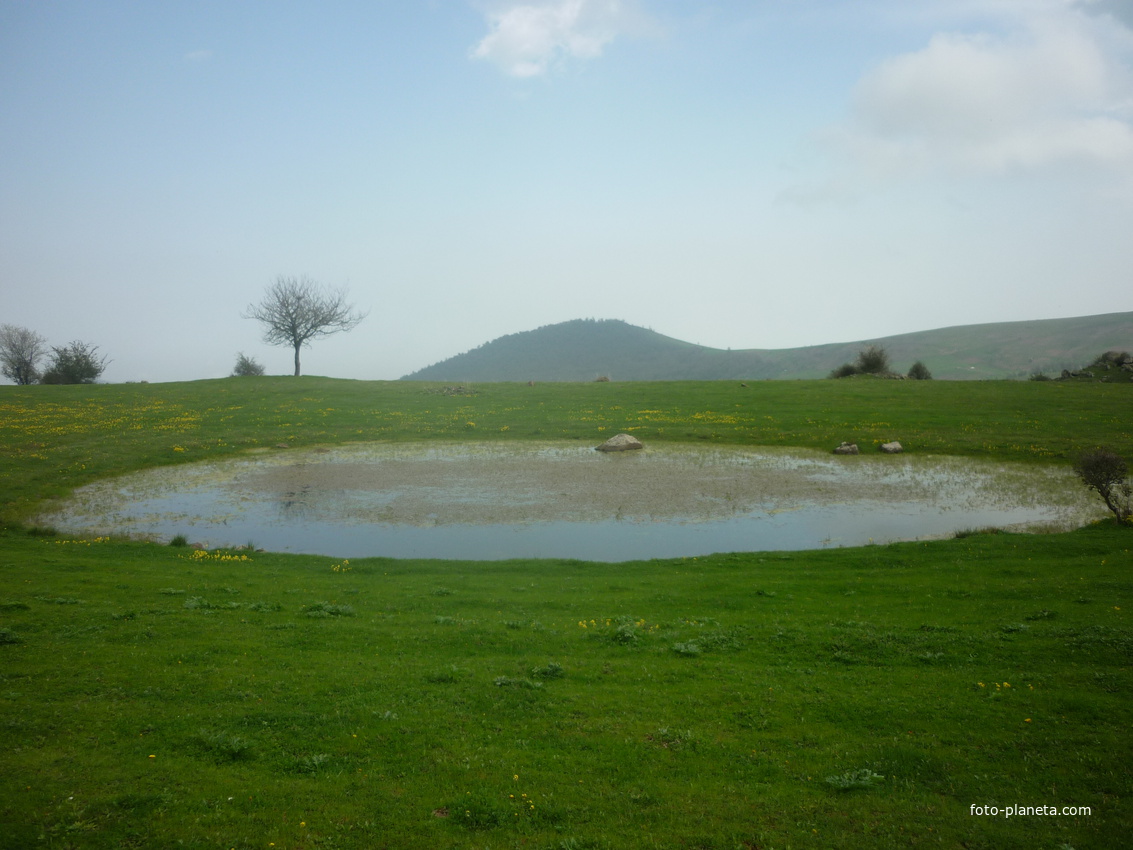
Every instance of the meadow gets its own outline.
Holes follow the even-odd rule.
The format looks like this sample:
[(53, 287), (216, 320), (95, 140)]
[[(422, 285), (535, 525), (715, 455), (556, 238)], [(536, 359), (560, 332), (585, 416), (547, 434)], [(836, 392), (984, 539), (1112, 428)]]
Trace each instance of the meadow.
[[(1102, 384), (927, 381), (474, 385), (457, 394), (435, 384), (264, 378), (153, 385), (0, 388), (0, 847), (460, 848), (1125, 847), (1133, 833), (1130, 758), (1132, 531), (1105, 522), (1064, 534), (970, 533), (954, 539), (828, 551), (741, 553), (611, 564), (559, 560), (479, 562), (325, 558), (59, 536), (34, 525), (36, 507), (88, 481), (151, 466), (298, 446), (374, 440), (575, 439), (595, 444), (622, 430), (646, 440), (827, 448), (850, 439), (866, 449), (896, 438), (911, 452), (1061, 464), (1102, 443), (1133, 456), (1127, 388)], [(1090, 812), (1004, 816), (1006, 806), (1088, 807)], [(999, 814), (973, 815), (971, 806), (998, 806)]]

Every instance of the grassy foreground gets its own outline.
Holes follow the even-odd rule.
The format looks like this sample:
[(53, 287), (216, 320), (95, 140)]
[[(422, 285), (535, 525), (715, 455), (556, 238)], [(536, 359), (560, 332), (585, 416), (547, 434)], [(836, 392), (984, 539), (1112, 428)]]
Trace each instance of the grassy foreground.
[[(619, 564), (545, 560), (485, 563), (367, 559), (350, 563), (306, 556), (211, 552), (120, 541), (41, 536), (22, 530), (37, 502), (114, 472), (275, 446), (371, 439), (597, 438), (632, 427), (642, 438), (826, 447), (850, 438), (864, 447), (896, 437), (914, 451), (1058, 462), (1100, 442), (1130, 454), (1127, 389), (1102, 385), (799, 382), (782, 384), (484, 385), (472, 396), (445, 396), (419, 384), (267, 379), (150, 386), (0, 388), (0, 472), (7, 529), (0, 533), (0, 847), (467, 848), (1125, 847), (1133, 830), (1131, 754), (1131, 532), (1104, 524), (1061, 535), (982, 534), (954, 540), (819, 552), (734, 554)], [(1004, 816), (1006, 806), (1089, 807), (1090, 813)], [(998, 806), (1000, 815), (972, 815), (971, 806)]]

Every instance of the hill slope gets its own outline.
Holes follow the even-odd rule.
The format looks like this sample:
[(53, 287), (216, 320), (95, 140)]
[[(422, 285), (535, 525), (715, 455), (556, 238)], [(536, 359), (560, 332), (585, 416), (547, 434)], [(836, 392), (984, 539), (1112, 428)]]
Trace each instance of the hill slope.
[(403, 380), (470, 381), (589, 381), (605, 375), (614, 380), (668, 380), (787, 379), (824, 377), (841, 363), (852, 361), (865, 343), (884, 345), (895, 369), (904, 372), (916, 360), (922, 360), (937, 379), (1026, 378), (1030, 373), (1080, 368), (1108, 349), (1133, 350), (1133, 312), (1074, 318), (958, 326), (874, 339), (789, 349), (722, 350), (680, 341), (619, 320), (574, 320), (501, 337), (477, 348), (404, 376)]

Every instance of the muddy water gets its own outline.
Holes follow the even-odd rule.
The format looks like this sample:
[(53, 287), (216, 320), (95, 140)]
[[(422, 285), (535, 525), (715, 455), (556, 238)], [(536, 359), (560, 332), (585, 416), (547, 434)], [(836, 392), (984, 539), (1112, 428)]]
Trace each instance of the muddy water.
[(267, 549), (346, 557), (381, 556), (479, 559), (557, 557), (612, 561), (736, 551), (819, 548), (939, 536), (972, 527), (1074, 526), (1101, 514), (1067, 470), (905, 455), (841, 457), (806, 451), (668, 445), (609, 455), (575, 444), (459, 444), (366, 444), (314, 450), (290, 450), (221, 462), (153, 470), (88, 486), (39, 520), (69, 534), (126, 534), (166, 541), (178, 533), (210, 547), (253, 544)]

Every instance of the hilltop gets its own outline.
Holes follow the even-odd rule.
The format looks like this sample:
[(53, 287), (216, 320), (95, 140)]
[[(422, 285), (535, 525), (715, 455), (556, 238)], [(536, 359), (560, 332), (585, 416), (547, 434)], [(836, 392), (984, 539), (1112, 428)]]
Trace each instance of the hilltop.
[(1025, 378), (1039, 371), (1057, 376), (1063, 369), (1078, 370), (1109, 349), (1133, 350), (1133, 312), (1071, 318), (957, 326), (880, 338), (787, 349), (725, 350), (684, 342), (620, 320), (577, 319), (504, 336), (412, 373), (401, 379), (463, 382), (536, 381), (591, 381), (603, 376), (618, 381), (669, 380), (742, 380), (822, 378), (842, 363), (853, 360), (864, 344), (884, 345), (895, 369), (905, 372), (914, 361), (922, 360), (937, 379)]

